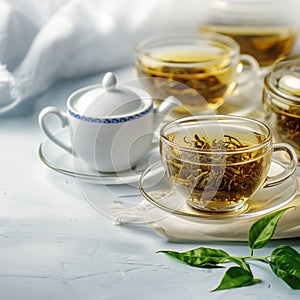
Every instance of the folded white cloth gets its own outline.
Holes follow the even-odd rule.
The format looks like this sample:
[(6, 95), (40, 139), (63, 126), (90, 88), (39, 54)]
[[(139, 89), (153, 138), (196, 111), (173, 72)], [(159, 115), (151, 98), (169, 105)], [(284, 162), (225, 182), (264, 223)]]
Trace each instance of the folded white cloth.
[(59, 80), (101, 72), (130, 64), (133, 58), (133, 49), (136, 42), (149, 35), (160, 31), (193, 29), (197, 30), (201, 21), (202, 9), (204, 0), (189, 0), (185, 1), (175, 0), (125, 0), (45, 0), (41, 1), (31, 0), (0, 0), (0, 113), (10, 110), (25, 100), (37, 95), (46, 90)]
[[(111, 205), (111, 211), (115, 224), (126, 226), (148, 226), (157, 234), (172, 241), (246, 241), (248, 238), (248, 231), (253, 222), (259, 218), (248, 220), (244, 220), (236, 221), (236, 219), (231, 222), (224, 222), (220, 221), (214, 222), (206, 222), (202, 220), (192, 220), (183, 218), (169, 213), (158, 208), (144, 199), (140, 204), (133, 208), (129, 208), (118, 201)], [(274, 237), (278, 239), (300, 237), (300, 195), (298, 195), (286, 206), (296, 206), (285, 212), (278, 224)]]

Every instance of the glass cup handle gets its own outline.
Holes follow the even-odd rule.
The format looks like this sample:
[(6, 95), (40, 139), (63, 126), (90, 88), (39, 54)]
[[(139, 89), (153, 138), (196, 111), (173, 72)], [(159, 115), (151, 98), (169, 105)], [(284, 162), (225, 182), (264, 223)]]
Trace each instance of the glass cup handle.
[(296, 153), (293, 147), (290, 145), (286, 143), (275, 143), (277, 144), (273, 144), (273, 152), (282, 151), (286, 152), (289, 155), (290, 161), (287, 167), (280, 173), (274, 176), (268, 176), (263, 186), (264, 188), (266, 187), (270, 187), (278, 184), (285, 180), (292, 175), (293, 175), (296, 170), (298, 163), (298, 158)]
[[(238, 86), (242, 86), (248, 83), (250, 82), (248, 81), (253, 81), (253, 78), (260, 78), (261, 74), (261, 70), (259, 65), (256, 59), (253, 57), (249, 55), (245, 54), (241, 54), (240, 57), (240, 64), (238, 68), (238, 74), (242, 74), (244, 75), (237, 78), (237, 82)], [(242, 71), (244, 70), (244, 62), (246, 62), (249, 66), (249, 70), (247, 70), (247, 72)]]
[(51, 106), (45, 108), (40, 112), (39, 117), (39, 124), (41, 128), (49, 139), (51, 140), (59, 146), (66, 150), (68, 152), (72, 154), (72, 147), (66, 143), (55, 136), (53, 132), (49, 130), (48, 126), (46, 122), (46, 117), (51, 114), (57, 116), (60, 120), (63, 128), (69, 126), (67, 115), (56, 107)]

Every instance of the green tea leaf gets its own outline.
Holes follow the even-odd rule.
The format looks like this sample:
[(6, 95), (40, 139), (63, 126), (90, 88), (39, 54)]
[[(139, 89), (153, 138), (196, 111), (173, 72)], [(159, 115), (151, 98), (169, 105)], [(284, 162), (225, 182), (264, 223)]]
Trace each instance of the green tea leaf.
[(292, 257), (300, 263), (300, 255), (296, 250), (289, 246), (285, 245), (280, 245), (282, 246), (279, 246), (275, 249), (273, 250), (272, 255), (275, 256), (288, 256)]
[(228, 289), (251, 285), (261, 282), (261, 280), (254, 278), (250, 266), (247, 262), (252, 260), (259, 261), (269, 264), (273, 272), (287, 283), (292, 289), (300, 289), (300, 253), (291, 247), (283, 245), (276, 248), (270, 256), (265, 256), (261, 257), (253, 256), (253, 249), (258, 249), (264, 247), (268, 241), (272, 238), (280, 219), (285, 212), (292, 207), (289, 207), (270, 214), (260, 219), (253, 224), (249, 231), (248, 239), (251, 250), (250, 256), (231, 256), (226, 252), (220, 249), (201, 247), (183, 252), (172, 251), (168, 250), (162, 251), (158, 251), (166, 254), (192, 266), (203, 268), (213, 268), (222, 267), (222, 264), (230, 262), (238, 265), (231, 267), (226, 271), (219, 285), (213, 291)]
[(253, 276), (252, 272), (240, 267), (230, 267), (225, 273), (218, 287), (212, 291), (214, 291), (228, 289), (252, 285), (257, 283), (261, 281), (258, 279), (253, 278)]
[(183, 262), (192, 266), (205, 268), (209, 268), (218, 267), (218, 264), (228, 261), (229, 254), (222, 250), (203, 247), (199, 247), (185, 252), (167, 251), (169, 250), (163, 251), (158, 251), (169, 255), (176, 258)]
[(251, 227), (249, 231), (248, 240), (249, 245), (252, 250), (255, 249), (263, 248), (272, 237), (276, 229), (278, 222), (283, 214), (291, 207), (290, 207), (278, 211), (268, 215), (260, 219), (254, 223)]
[(275, 274), (286, 282), (291, 288), (296, 289), (300, 289), (300, 254), (290, 246), (283, 246), (278, 247), (272, 252), (270, 260), (270, 264), (271, 268)]

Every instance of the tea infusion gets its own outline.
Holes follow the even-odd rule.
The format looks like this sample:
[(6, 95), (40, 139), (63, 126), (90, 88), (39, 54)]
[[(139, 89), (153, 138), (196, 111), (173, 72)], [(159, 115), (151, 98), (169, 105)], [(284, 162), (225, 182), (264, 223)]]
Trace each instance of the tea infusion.
[[(282, 108), (281, 105), (277, 106), (275, 101), (273, 101), (273, 107), (267, 107), (267, 109), (274, 112), (274, 116), (267, 113), (268, 116), (267, 119), (271, 118), (271, 123), (272, 121), (274, 129), (274, 134), (277, 140), (286, 142), (292, 145), (296, 151), (300, 160), (300, 108), (295, 107), (291, 106), (287, 106), (286, 108)], [(265, 94), (264, 97), (268, 97)]]
[[(207, 101), (206, 105), (213, 109), (219, 107), (224, 101), (225, 96), (231, 94), (235, 87), (235, 83), (236, 65), (233, 65), (227, 55), (207, 52), (191, 51), (160, 52), (158, 51), (154, 53), (150, 53), (137, 61), (135, 65), (138, 77), (152, 77), (150, 92), (159, 93), (163, 99), (171, 94), (183, 102), (185, 108), (177, 108), (176, 112), (184, 112), (189, 111), (194, 112), (199, 111), (199, 107), (203, 106), (203, 102), (199, 103), (199, 97), (198, 93)], [(170, 80), (161, 82), (158, 78), (165, 78)], [(196, 65), (200, 63), (204, 65)]]
[(240, 26), (217, 25), (211, 24), (213, 25), (205, 25), (201, 27), (201, 30), (215, 32), (229, 36), (238, 42), (241, 48), (241, 52), (255, 57), (261, 66), (268, 66), (273, 64), (285, 57), (290, 53), (296, 37), (296, 31), (289, 27), (260, 27), (250, 26), (252, 27)]
[[(165, 146), (164, 152), (166, 153), (165, 157), (166, 173), (180, 193), (187, 197), (187, 203), (194, 208), (206, 211), (220, 212), (233, 210), (237, 210), (244, 206), (244, 202), (261, 186), (268, 170), (270, 159), (270, 152), (265, 149), (255, 150), (248, 150), (246, 149), (261, 142), (263, 137), (257, 134), (249, 136), (245, 136), (241, 130), (234, 133), (234, 136), (226, 135), (221, 139), (209, 139), (203, 134), (192, 134), (185, 135), (174, 133), (167, 135), (166, 138), (176, 144)], [(195, 151), (187, 151), (180, 147), (187, 147), (192, 150), (200, 150), (199, 152)], [(238, 153), (232, 151), (245, 149)]]
[[(263, 106), (266, 112), (265, 117), (268, 122), (272, 125), (275, 137), (278, 141), (283, 141), (288, 143), (292, 145), (296, 151), (299, 159), (300, 159), (300, 114), (299, 101), (296, 100), (292, 101), (281, 101), (267, 91), (267, 89), (264, 89), (263, 94)], [(295, 73), (293, 75), (281, 76), (276, 85), (275, 84), (275, 88), (284, 93), (288, 96), (289, 95), (298, 99), (300, 96), (300, 86), (296, 86), (295, 90), (295, 83), (299, 84), (299, 78), (298, 76), (299, 72), (298, 67), (296, 61), (290, 71)], [(295, 72), (296, 70), (298, 74)]]

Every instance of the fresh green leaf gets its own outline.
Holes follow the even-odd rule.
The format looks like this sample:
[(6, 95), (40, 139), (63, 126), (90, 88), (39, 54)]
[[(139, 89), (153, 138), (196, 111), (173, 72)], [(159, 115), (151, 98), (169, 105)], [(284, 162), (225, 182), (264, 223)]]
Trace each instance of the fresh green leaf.
[(300, 263), (300, 255), (296, 250), (289, 246), (285, 245), (280, 245), (282, 246), (278, 246), (272, 253), (272, 256), (288, 256), (292, 257)]
[(291, 288), (296, 289), (300, 289), (300, 254), (290, 246), (278, 246), (272, 253), (270, 260), (270, 264), (271, 268), (275, 274), (286, 282)]
[(230, 267), (225, 273), (220, 283), (217, 288), (212, 291), (214, 291), (228, 289), (252, 285), (257, 283), (261, 281), (260, 280), (254, 278), (252, 272), (240, 267)]
[(211, 268), (222, 267), (223, 263), (231, 262), (239, 265), (227, 269), (218, 287), (212, 291), (214, 291), (234, 288), (251, 285), (258, 283), (260, 280), (254, 278), (250, 266), (246, 261), (251, 260), (260, 261), (269, 264), (274, 273), (288, 284), (292, 289), (300, 289), (300, 255), (296, 250), (289, 246), (280, 246), (275, 249), (270, 256), (257, 257), (253, 255), (253, 249), (263, 248), (272, 237), (276, 229), (278, 223), (281, 217), (290, 207), (268, 215), (257, 221), (250, 227), (248, 238), (251, 251), (250, 256), (231, 256), (226, 252), (222, 250), (203, 247), (197, 248), (183, 252), (169, 251), (158, 251), (171, 256), (189, 265), (204, 268)]
[(167, 251), (158, 251), (169, 255), (170, 256), (175, 257), (175, 258), (192, 266), (205, 268), (209, 268), (218, 267), (218, 264), (228, 261), (229, 254), (222, 250), (203, 247), (199, 247), (185, 252)]
[(263, 248), (272, 237), (276, 229), (278, 222), (283, 214), (287, 211), (290, 207), (278, 211), (268, 215), (260, 219), (254, 223), (251, 227), (249, 231), (248, 239), (249, 245), (252, 250), (254, 249), (258, 249)]

